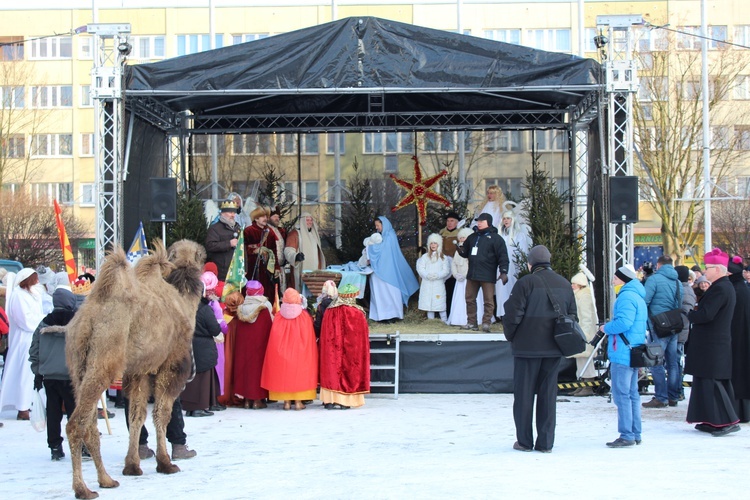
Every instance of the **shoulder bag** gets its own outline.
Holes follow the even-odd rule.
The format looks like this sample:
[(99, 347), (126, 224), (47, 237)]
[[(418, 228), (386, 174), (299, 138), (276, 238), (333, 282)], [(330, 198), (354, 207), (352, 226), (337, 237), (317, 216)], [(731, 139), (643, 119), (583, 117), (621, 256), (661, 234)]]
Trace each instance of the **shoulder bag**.
[(625, 345), (630, 349), (630, 367), (635, 368), (650, 367), (664, 364), (664, 350), (659, 342), (648, 343), (632, 347), (631, 346), (626, 338), (623, 334), (619, 334), (620, 337)]
[[(649, 316), (655, 335), (660, 338), (667, 337), (674, 334), (679, 333), (683, 330), (684, 326), (683, 319), (684, 313), (681, 307), (670, 310), (664, 312)], [(675, 292), (675, 301), (679, 303), (678, 288), (681, 286), (678, 280)]]
[(584, 333), (577, 321), (572, 317), (563, 313), (558, 303), (552, 294), (549, 285), (542, 275), (538, 275), (545, 287), (546, 291), (557, 317), (554, 329), (554, 339), (564, 356), (569, 357), (580, 353), (584, 351), (586, 346), (586, 338)]

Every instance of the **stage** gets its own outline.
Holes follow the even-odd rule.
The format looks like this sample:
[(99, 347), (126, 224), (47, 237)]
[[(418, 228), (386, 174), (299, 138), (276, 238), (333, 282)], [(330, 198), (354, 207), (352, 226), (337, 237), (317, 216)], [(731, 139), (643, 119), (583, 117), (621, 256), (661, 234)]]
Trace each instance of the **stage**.
[[(502, 333), (431, 333), (409, 334), (400, 333), (398, 385), (400, 393), (513, 393), (513, 358), (510, 344)], [(393, 366), (393, 356), (380, 352), (386, 343), (381, 338), (394, 333), (380, 333), (372, 330), (371, 337), (374, 350), (371, 356), (372, 366)], [(378, 386), (378, 382), (392, 380), (393, 374), (390, 369), (373, 369), (372, 374), (373, 392), (391, 392), (392, 388)], [(567, 359), (562, 363), (560, 380), (574, 380), (575, 362)], [(572, 377), (566, 376), (572, 367)]]

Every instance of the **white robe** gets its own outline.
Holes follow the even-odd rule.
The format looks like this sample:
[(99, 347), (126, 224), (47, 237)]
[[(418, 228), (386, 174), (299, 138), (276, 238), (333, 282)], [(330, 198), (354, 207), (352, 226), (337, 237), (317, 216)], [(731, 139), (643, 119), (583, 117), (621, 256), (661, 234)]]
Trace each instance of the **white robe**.
[(13, 291), (6, 308), (9, 321), (9, 345), (0, 388), (0, 411), (11, 409), (21, 411), (30, 409), (34, 394), (33, 383), (34, 379), (29, 358), (29, 350), (34, 332), (44, 317), (41, 294), (40, 290), (35, 290), (31, 293), (17, 286)]
[[(422, 279), (420, 287), (418, 309), (425, 311), (439, 312), (446, 311), (447, 306), (445, 281), (451, 274), (451, 259), (447, 257), (431, 259), (427, 252), (417, 260), (416, 266), (417, 272)], [(436, 277), (433, 279), (428, 279), (432, 275)]]
[(517, 279), (517, 275), (519, 271), (516, 261), (516, 252), (518, 250), (527, 255), (528, 253), (531, 241), (525, 229), (520, 229), (512, 239), (509, 235), (504, 235), (501, 229), (498, 231), (505, 242), (509, 260), (508, 273), (508, 281), (504, 286), (501, 280), (497, 281), (495, 287), (497, 316), (500, 317), (504, 315), (504, 304), (510, 296), (513, 287)]
[[(451, 306), (451, 312), (448, 319), (448, 324), (452, 325), (463, 326), (468, 323), (465, 292), (466, 288), (466, 277), (468, 270), (468, 260), (456, 253), (451, 264), (452, 275), (456, 280)], [(477, 297), (477, 311), (483, 311), (483, 293), (480, 287)]]

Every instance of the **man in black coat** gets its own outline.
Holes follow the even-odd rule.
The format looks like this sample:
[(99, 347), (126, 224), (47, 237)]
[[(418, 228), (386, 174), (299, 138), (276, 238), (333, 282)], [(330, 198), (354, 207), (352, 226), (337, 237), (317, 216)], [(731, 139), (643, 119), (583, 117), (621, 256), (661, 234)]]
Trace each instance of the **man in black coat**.
[(220, 204), (221, 213), (218, 221), (211, 225), (207, 232), (205, 243), (205, 247), (207, 254), (206, 261), (215, 263), (217, 267), (218, 279), (225, 282), (227, 274), (238, 240), (239, 235), (242, 229), (235, 219), (239, 211), (239, 207), (232, 201), (225, 201)]
[(735, 398), (734, 403), (734, 408), (740, 422), (747, 423), (750, 419), (750, 290), (743, 275), (743, 259), (739, 256), (734, 256), (728, 265), (729, 274), (728, 278), (735, 291), (736, 301), (731, 326), (732, 350), (732, 384)]
[(731, 326), (736, 300), (735, 291), (727, 276), (728, 255), (719, 249), (715, 249), (704, 256), (706, 278), (712, 283), (699, 303), (697, 309), (687, 314), (692, 326), (687, 347), (685, 373), (693, 375), (692, 386), (686, 419), (688, 423), (696, 423), (696, 430), (710, 433), (715, 436), (723, 436), (740, 430), (737, 416), (733, 407), (734, 393), (731, 380), (732, 374), (732, 349)]
[[(520, 278), (515, 284), (505, 305), (505, 314), (502, 320), (506, 339), (511, 342), (514, 359), (514, 394), (513, 415), (516, 429), (517, 439), (513, 446), (515, 450), (550, 452), (554, 444), (556, 415), (557, 378), (562, 354), (554, 339), (554, 328), (558, 316), (550, 299), (550, 295), (556, 300), (562, 312), (578, 319), (574, 295), (569, 281), (552, 270), (550, 264), (551, 256), (549, 251), (544, 245), (538, 245), (529, 250), (528, 265), (531, 273)], [(536, 419), (537, 439), (534, 443), (532, 421), (536, 395)]]
[(495, 308), (494, 300), (495, 284), (498, 280), (502, 280), (503, 284), (507, 283), (507, 275), (509, 263), (507, 248), (504, 241), (492, 223), (492, 215), (483, 212), (476, 218), (477, 224), (475, 232), (466, 239), (463, 244), (457, 247), (457, 252), (463, 257), (468, 259), (468, 269), (465, 292), (467, 315), (467, 325), (461, 328), (477, 331), (477, 298), (480, 287), (483, 293), (484, 306), (482, 328), (483, 332), (489, 332)]

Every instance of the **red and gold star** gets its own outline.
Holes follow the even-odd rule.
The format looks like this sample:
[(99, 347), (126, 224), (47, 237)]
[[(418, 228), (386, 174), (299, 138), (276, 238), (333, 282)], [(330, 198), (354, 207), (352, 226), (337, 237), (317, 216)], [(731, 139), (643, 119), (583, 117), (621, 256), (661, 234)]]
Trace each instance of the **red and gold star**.
[(451, 206), (451, 202), (430, 188), (437, 182), (437, 181), (448, 173), (445, 169), (435, 175), (423, 180), (423, 174), (417, 157), (413, 155), (414, 165), (414, 179), (412, 183), (398, 178), (393, 174), (389, 175), (395, 183), (407, 190), (407, 194), (390, 210), (393, 212), (413, 203), (417, 205), (420, 225), (426, 225), (426, 205), (428, 200), (441, 203), (447, 207)]

